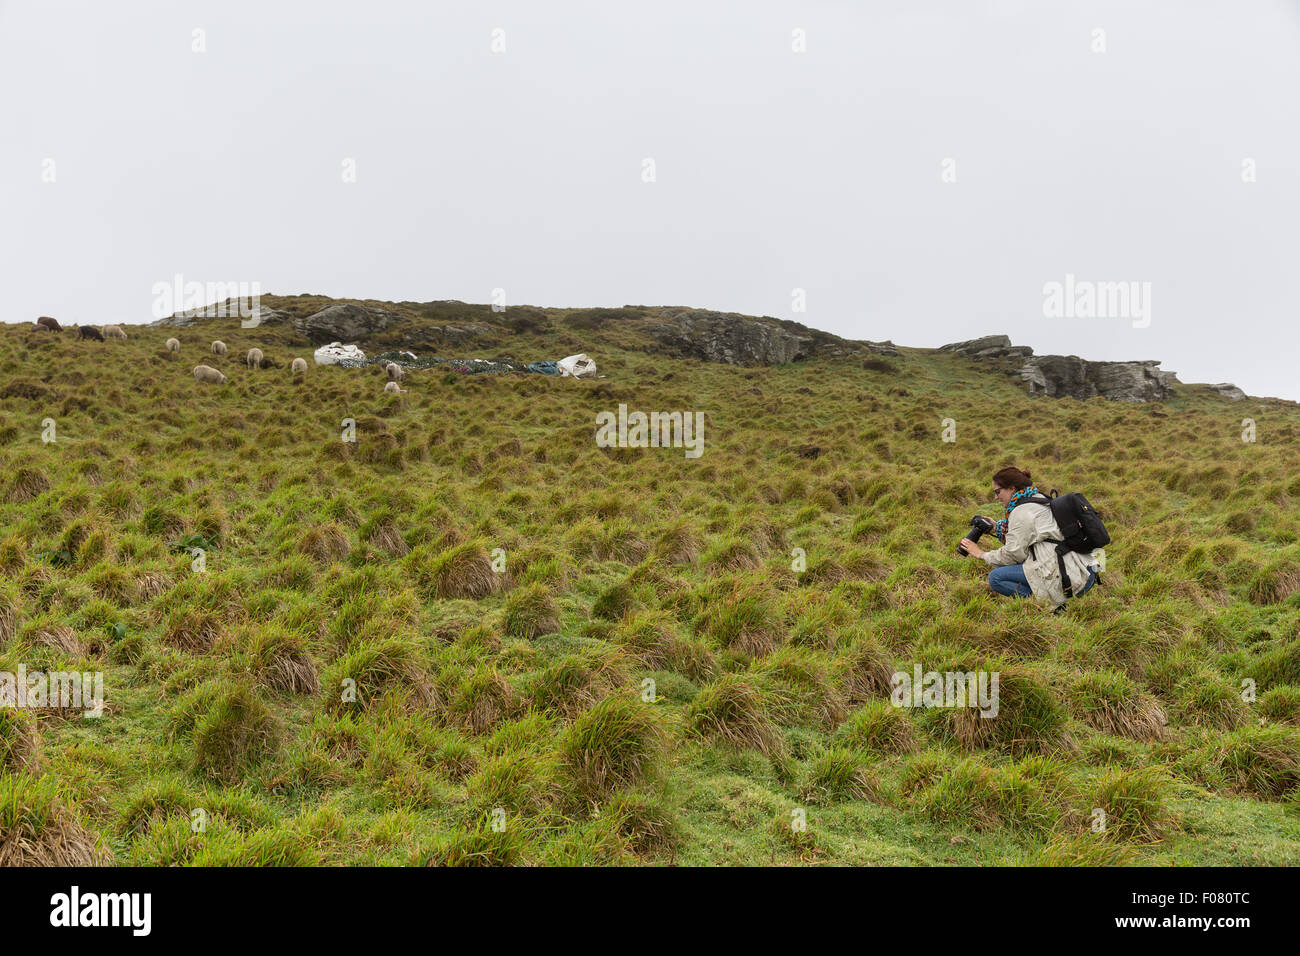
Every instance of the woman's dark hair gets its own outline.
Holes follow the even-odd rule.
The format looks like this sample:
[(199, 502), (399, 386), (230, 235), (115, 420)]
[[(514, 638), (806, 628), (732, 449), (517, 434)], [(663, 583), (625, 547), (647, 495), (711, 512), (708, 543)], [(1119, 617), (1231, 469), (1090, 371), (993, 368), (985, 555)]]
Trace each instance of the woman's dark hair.
[(993, 483), (999, 487), (1007, 487), (1019, 491), (1034, 484), (1029, 469), (1022, 470), (1014, 466), (1007, 466), (996, 472), (993, 476)]

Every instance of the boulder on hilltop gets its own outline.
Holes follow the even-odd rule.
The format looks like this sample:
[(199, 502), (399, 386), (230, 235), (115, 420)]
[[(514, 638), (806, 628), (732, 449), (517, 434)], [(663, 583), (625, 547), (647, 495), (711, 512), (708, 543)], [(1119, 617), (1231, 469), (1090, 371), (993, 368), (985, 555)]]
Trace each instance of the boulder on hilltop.
[(1004, 335), (991, 335), (941, 346), (939, 350), (982, 359), (1013, 358), (1027, 358), (1033, 354), (1033, 348), (1026, 346), (1012, 346), (1009, 336)]
[(351, 303), (343, 303), (327, 307), (309, 316), (293, 319), (294, 328), (314, 343), (344, 342), (353, 341), (386, 329), (394, 317), (389, 313), (371, 309)]

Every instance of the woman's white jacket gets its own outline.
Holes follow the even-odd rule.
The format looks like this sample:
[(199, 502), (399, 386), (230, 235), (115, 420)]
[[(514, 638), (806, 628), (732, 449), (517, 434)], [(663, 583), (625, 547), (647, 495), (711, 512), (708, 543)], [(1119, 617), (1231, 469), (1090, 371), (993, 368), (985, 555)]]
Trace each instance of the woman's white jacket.
[[(1060, 541), (1060, 531), (1049, 506), (1026, 500), (1013, 508), (1009, 516), (1004, 546), (996, 550), (983, 552), (983, 560), (993, 567), (1023, 564), (1026, 579), (1035, 597), (1057, 606), (1066, 600), (1058, 566), (1055, 541)], [(1072, 587), (1077, 590), (1087, 583), (1089, 569), (1099, 564), (1093, 554), (1068, 551), (1063, 554), (1065, 567)]]

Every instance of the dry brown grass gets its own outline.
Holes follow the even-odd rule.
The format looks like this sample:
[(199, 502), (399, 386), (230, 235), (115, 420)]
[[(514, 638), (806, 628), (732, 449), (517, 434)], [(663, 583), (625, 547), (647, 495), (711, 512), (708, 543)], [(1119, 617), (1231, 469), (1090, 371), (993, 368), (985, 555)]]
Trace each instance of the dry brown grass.
[[(103, 866), (112, 862), (111, 854), (90, 831), (77, 822), (70, 811), (60, 803), (50, 800), (38, 808), (23, 805), (23, 798), (19, 798), (17, 805), (0, 806), (0, 867), (64, 867)], [(17, 777), (21, 781), (31, 778)]]

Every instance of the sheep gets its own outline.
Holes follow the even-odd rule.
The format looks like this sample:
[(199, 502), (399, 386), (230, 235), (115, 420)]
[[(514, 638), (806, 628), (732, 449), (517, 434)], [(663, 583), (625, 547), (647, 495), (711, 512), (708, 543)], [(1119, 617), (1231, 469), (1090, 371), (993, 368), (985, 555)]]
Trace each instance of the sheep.
[(102, 333), (106, 339), (113, 339), (124, 340), (128, 337), (119, 325), (106, 325), (102, 327)]
[(62, 332), (62, 327), (56, 319), (46, 316), (40, 316), (36, 321), (36, 326), (54, 332)]
[(194, 368), (193, 373), (197, 381), (218, 384), (225, 384), (227, 381), (227, 377), (219, 371), (209, 366), (200, 364)]
[(219, 340), (217, 340), (212, 342), (211, 347), (211, 353), (215, 355), (225, 355), (227, 352), (227, 347), (225, 343)]
[(173, 337), (166, 340), (165, 346), (167, 351), (173, 353), (179, 353), (180, 349), (180, 341)]
[(246, 359), (246, 364), (251, 368), (261, 368), (264, 356), (262, 351), (258, 348), (252, 348), (247, 352)]
[(405, 377), (405, 372), (403, 368), (395, 363), (390, 362), (385, 367), (385, 371), (387, 376), (390, 381), (400, 381)]
[(82, 340), (89, 339), (104, 342), (104, 335), (100, 330), (91, 326), (78, 326), (78, 338)]
[(403, 391), (395, 381), (389, 381), (384, 388), (385, 393), (399, 394)]
[(303, 359), (299, 357), (298, 358), (294, 358), (291, 364), (291, 372), (295, 374), (304, 373), (308, 370), (308, 363)]

